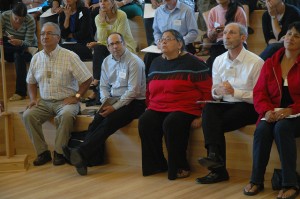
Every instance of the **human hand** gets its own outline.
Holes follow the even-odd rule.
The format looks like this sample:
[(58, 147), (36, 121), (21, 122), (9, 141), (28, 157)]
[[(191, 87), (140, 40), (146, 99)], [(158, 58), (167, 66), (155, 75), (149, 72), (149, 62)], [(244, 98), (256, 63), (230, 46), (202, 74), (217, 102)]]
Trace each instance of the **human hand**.
[(94, 4), (88, 7), (93, 10), (94, 10), (99, 7), (100, 7), (98, 3), (96, 4)]
[(66, 105), (73, 104), (77, 104), (79, 102), (78, 98), (77, 98), (74, 96), (70, 97), (68, 97), (63, 100), (63, 103)]
[(63, 10), (66, 16), (66, 17), (70, 17), (72, 13), (71, 6), (67, 4), (64, 8)]
[(112, 106), (107, 106), (105, 107), (104, 107), (102, 112), (99, 112), (99, 113), (102, 117), (106, 117), (110, 114), (115, 111), (114, 107)]
[(277, 111), (274, 111), (275, 116), (276, 120), (276, 121), (281, 120), (287, 117), (292, 114), (292, 109), (290, 108), (284, 108)]
[(216, 91), (217, 95), (222, 95), (220, 96), (228, 95), (232, 95), (233, 97), (234, 93), (234, 90), (230, 83), (227, 81), (223, 81), (225, 82), (222, 82), (217, 86)]
[(26, 109), (29, 109), (33, 107), (34, 106), (38, 106), (39, 100), (31, 100), (29, 104)]
[(89, 48), (93, 48), (96, 44), (97, 46), (97, 42), (89, 42), (91, 43), (87, 43), (87, 47)]
[(51, 11), (53, 13), (60, 14), (61, 13), (65, 10), (61, 7), (53, 8), (52, 6)]
[(265, 114), (265, 117), (266, 121), (271, 123), (277, 121), (275, 114), (275, 112), (271, 110), (269, 112), (268, 110)]
[(18, 39), (14, 39), (12, 35), (8, 41), (8, 42), (14, 46), (22, 46), (23, 42), (22, 40)]
[(276, 5), (273, 4), (270, 0), (266, 0), (266, 5), (268, 12), (270, 16), (276, 16), (277, 14)]
[(152, 8), (155, 9), (159, 7), (162, 3), (163, 2), (160, 3), (156, 0), (151, 0)]
[(214, 32), (217, 34), (223, 32), (224, 30), (224, 26), (220, 26), (215, 28), (214, 27)]
[(101, 10), (100, 8), (99, 13), (99, 17), (100, 23), (105, 23), (106, 21), (106, 12)]

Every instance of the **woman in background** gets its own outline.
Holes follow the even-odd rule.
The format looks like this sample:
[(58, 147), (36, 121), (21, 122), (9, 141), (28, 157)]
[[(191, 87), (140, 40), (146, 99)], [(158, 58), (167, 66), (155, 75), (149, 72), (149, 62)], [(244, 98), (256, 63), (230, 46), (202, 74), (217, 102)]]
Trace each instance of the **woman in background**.
[[(63, 11), (59, 16), (59, 24), (61, 31), (61, 36), (64, 41), (61, 46), (70, 50), (74, 52), (79, 56), (81, 60), (92, 60), (92, 53), (90, 49), (85, 45), (89, 42), (93, 41), (90, 11), (81, 4), (81, 0), (64, 0), (65, 5)], [(65, 43), (64, 42), (72, 42), (72, 44)]]
[(19, 2), (19, 3), (14, 4), (12, 10), (9, 10), (2, 13), (1, 19), (4, 38), (3, 37), (4, 51), (4, 57), (6, 61), (10, 62), (14, 62), (16, 70), (16, 87), (15, 94), (8, 99), (11, 101), (15, 101), (25, 99), (27, 94), (26, 75), (27, 75), (26, 62), (30, 62), (32, 56), (30, 52), (28, 51), (28, 47), (37, 47), (37, 39), (35, 34), (36, 28), (35, 20), (32, 16), (27, 13), (27, 8), (25, 4)]
[(208, 22), (207, 26), (208, 24), (208, 30), (207, 34), (210, 41), (215, 43), (215, 45), (212, 45), (210, 49), (210, 56), (206, 62), (210, 68), (211, 69), (214, 61), (216, 57), (222, 54), (227, 51), (224, 46), (223, 43), (223, 30), (225, 26), (226, 25), (231, 22), (236, 22), (241, 24), (247, 27), (247, 22), (246, 15), (241, 4), (237, 3), (236, 0), (216, 0), (218, 4), (218, 5), (213, 8), (209, 11)]

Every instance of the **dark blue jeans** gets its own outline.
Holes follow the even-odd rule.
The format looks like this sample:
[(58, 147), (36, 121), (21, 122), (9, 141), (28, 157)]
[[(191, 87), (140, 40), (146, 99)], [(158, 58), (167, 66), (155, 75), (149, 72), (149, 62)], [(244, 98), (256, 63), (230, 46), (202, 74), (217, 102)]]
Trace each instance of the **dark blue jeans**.
[(11, 44), (4, 42), (4, 57), (7, 62), (14, 62), (15, 66), (16, 74), (16, 88), (15, 93), (21, 96), (26, 96), (27, 90), (26, 79), (27, 73), (26, 62), (30, 62), (32, 57), (30, 53), (25, 50), (28, 48), (12, 46)]
[(298, 185), (297, 181), (296, 166), (297, 150), (296, 146), (295, 137), (300, 137), (300, 117), (292, 119), (284, 119), (273, 123), (269, 123), (265, 121), (260, 121), (256, 129), (254, 134), (253, 149), (253, 162), (252, 171), (251, 182), (257, 184), (263, 184), (265, 171), (269, 160), (273, 140), (275, 140), (277, 147), (281, 163), (282, 175), (283, 179), (282, 184), (283, 187), (297, 186)]
[(272, 57), (275, 52), (284, 46), (283, 43), (272, 43), (274, 44), (269, 44), (259, 56), (265, 61), (269, 58)]

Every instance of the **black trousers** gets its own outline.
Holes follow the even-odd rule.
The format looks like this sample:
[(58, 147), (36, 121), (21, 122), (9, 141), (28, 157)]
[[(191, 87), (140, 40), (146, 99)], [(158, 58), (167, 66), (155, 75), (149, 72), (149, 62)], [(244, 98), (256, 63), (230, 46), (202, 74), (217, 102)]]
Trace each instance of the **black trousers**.
[(93, 75), (94, 79), (99, 80), (100, 80), (101, 74), (101, 67), (104, 60), (110, 53), (105, 45), (97, 45), (94, 47), (93, 62)]
[[(176, 175), (179, 169), (189, 170), (190, 168), (186, 157), (186, 153), (188, 142), (191, 122), (197, 116), (181, 112), (159, 112), (151, 110), (147, 110), (139, 119), (139, 134), (141, 139), (142, 149), (142, 167), (144, 176), (150, 175), (158, 171), (165, 171), (168, 167), (168, 178), (172, 180), (176, 179)], [(163, 153), (162, 140), (163, 135), (164, 136), (166, 145), (168, 152), (168, 165)]]
[(242, 102), (231, 104), (206, 104), (203, 110), (202, 117), (202, 125), (205, 141), (205, 146), (208, 150), (210, 145), (218, 146), (220, 154), (224, 161), (224, 165), (226, 165), (226, 148), (225, 137), (224, 133), (231, 131), (236, 130), (242, 127), (250, 124), (254, 124), (258, 119), (258, 115), (255, 110), (253, 104)]
[(145, 100), (133, 100), (130, 104), (124, 106), (108, 115), (107, 117), (103, 117), (96, 113), (93, 121), (89, 126), (87, 136), (86, 134), (85, 141), (79, 147), (79, 151), (83, 157), (83, 158), (87, 165), (90, 164), (89, 160), (93, 160), (94, 156), (98, 156), (100, 152), (101, 152), (108, 137), (114, 133), (119, 129), (130, 123), (134, 119), (138, 118), (144, 111), (146, 107), (145, 104)]
[(75, 44), (60, 44), (60, 46), (72, 51), (78, 55), (82, 61), (87, 61), (92, 60), (93, 56), (91, 51), (86, 45), (86, 44), (77, 43)]
[(6, 43), (7, 39), (4, 39), (4, 57), (6, 61), (10, 62), (14, 62), (15, 66), (16, 74), (16, 84), (15, 93), (21, 96), (26, 96), (27, 94), (27, 86), (26, 81), (27, 71), (26, 62), (30, 62), (32, 57), (32, 56), (27, 50), (27, 48), (16, 46), (14, 46), (7, 42)]

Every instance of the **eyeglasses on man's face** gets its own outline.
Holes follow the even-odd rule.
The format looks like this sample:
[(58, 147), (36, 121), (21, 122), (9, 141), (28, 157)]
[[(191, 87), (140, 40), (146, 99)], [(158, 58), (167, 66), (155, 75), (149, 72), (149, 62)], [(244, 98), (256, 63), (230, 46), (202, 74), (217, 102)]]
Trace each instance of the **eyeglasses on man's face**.
[(124, 42), (121, 41), (115, 41), (117, 42), (108, 43), (108, 47), (114, 47), (112, 46), (116, 45), (118, 46)]
[(169, 42), (173, 40), (176, 40), (176, 38), (168, 37), (163, 38), (165, 37), (162, 37), (162, 38), (157, 41), (160, 42), (160, 43), (166, 41), (164, 42)]
[(43, 37), (48, 36), (59, 36), (59, 34), (52, 32), (42, 32), (39, 34)]

